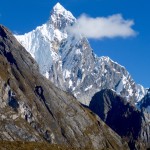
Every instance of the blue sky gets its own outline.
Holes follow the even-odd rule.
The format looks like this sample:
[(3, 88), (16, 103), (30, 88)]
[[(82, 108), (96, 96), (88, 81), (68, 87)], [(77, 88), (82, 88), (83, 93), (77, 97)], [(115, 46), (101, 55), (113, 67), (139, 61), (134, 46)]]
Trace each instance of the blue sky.
[(108, 56), (122, 65), (125, 66), (136, 82), (141, 84), (146, 87), (150, 87), (150, 71), (149, 67), (150, 63), (150, 19), (149, 21), (150, 15), (150, 0), (92, 0), (94, 1), (86, 0), (58, 0), (60, 1), (52, 0), (15, 0), (13, 1), (9, 0), (5, 0), (1, 1), (0, 8), (0, 23), (6, 26), (14, 32), (22, 34), (29, 31), (33, 30), (37, 26), (41, 25), (47, 21), (49, 17), (50, 11), (55, 4), (59, 2), (67, 9), (71, 11), (75, 17), (79, 17), (83, 13), (87, 14), (91, 17), (106, 17), (115, 14), (122, 14), (124, 19), (133, 19), (135, 24), (133, 27), (134, 30), (138, 32), (138, 34), (136, 37), (122, 38), (116, 38), (106, 39), (108, 38), (97, 40), (99, 39), (90, 39), (91, 45), (95, 52), (99, 56), (103, 55)]

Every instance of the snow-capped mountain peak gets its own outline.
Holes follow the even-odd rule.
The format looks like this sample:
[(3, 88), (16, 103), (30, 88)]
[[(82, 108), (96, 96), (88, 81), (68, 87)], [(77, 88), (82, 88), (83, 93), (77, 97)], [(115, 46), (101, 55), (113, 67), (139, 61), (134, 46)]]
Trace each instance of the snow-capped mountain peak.
[(60, 30), (64, 30), (67, 26), (68, 28), (68, 25), (72, 25), (74, 23), (76, 19), (75, 18), (70, 11), (68, 11), (59, 3), (57, 3), (53, 8), (50, 14), (51, 14), (49, 19), (49, 23), (54, 25), (54, 27)]
[(57, 14), (61, 14), (66, 15), (73, 17), (72, 13), (69, 11), (68, 11), (58, 2), (53, 8), (51, 12), (51, 14), (55, 14), (53, 13)]
[(16, 35), (16, 37), (19, 41), (35, 59), (39, 63), (40, 72), (49, 79), (57, 86), (62, 89), (70, 92), (81, 102), (87, 105), (89, 104), (91, 99), (94, 94), (102, 89), (110, 89), (115, 90), (119, 94), (135, 102), (139, 100), (145, 96), (145, 91), (142, 86), (138, 87), (138, 86), (133, 80), (125, 68), (113, 61), (108, 57), (98, 57), (94, 54), (92, 49), (87, 39), (83, 36), (76, 37), (65, 29), (71, 26), (76, 22), (76, 18), (59, 3), (57, 3), (52, 9), (50, 18), (48, 22), (38, 27), (34, 30), (30, 32), (23, 35)]
[(53, 8), (53, 10), (58, 11), (58, 10), (62, 11), (66, 10), (59, 2), (57, 3), (56, 4)]

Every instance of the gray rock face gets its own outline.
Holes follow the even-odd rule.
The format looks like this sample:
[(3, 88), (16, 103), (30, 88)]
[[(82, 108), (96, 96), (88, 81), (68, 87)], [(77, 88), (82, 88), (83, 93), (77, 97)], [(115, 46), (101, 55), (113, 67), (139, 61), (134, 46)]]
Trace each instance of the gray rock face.
[(38, 68), (36, 63), (30, 55), (17, 41), (10, 32), (4, 26), (0, 25), (0, 125), (1, 123), (0, 132), (0, 140), (9, 140), (13, 141), (17, 140), (28, 141), (47, 141), (50, 143), (64, 144), (69, 145), (82, 149), (84, 148), (89, 149), (114, 149), (118, 150), (123, 149), (128, 149), (127, 144), (114, 132), (104, 123), (100, 119), (94, 115), (87, 109), (81, 106), (81, 105), (72, 95), (68, 94), (57, 88), (48, 80), (39, 73)]
[(30, 32), (23, 35), (15, 35), (18, 40), (27, 50), (35, 59), (39, 65), (40, 72), (54, 83), (59, 88), (72, 93), (80, 102), (86, 105), (89, 105), (91, 99), (94, 94), (99, 91), (107, 88), (115, 90), (119, 94), (129, 100), (135, 103), (143, 98), (146, 92), (144, 88), (140, 85), (136, 84), (130, 75), (124, 67), (111, 60), (109, 57), (98, 57), (94, 54), (92, 49), (87, 39), (83, 35), (76, 36), (72, 33), (67, 30), (68, 28), (76, 23), (76, 20), (72, 14), (59, 4), (57, 4), (52, 10), (50, 18), (48, 22), (38, 27), (34, 30)]
[(138, 110), (134, 106), (127, 102), (126, 101), (125, 99), (118, 95), (114, 92), (106, 89), (99, 92), (94, 95), (90, 104), (90, 109), (94, 112), (99, 115), (102, 120), (107, 124), (116, 132), (122, 137), (126, 138), (128, 141), (129, 145), (131, 149), (138, 149), (136, 150), (150, 148), (150, 136), (149, 138), (150, 132), (150, 123), (147, 119), (144, 113)]
[(143, 99), (138, 103), (137, 104), (137, 109), (138, 107), (140, 111), (141, 110), (144, 115), (145, 120), (146, 124), (144, 125), (143, 125), (141, 133), (141, 137), (144, 139), (145, 139), (146, 142), (149, 143), (149, 148), (150, 146), (150, 89), (147, 89), (147, 93)]
[(137, 107), (147, 113), (150, 113), (150, 89), (147, 89), (147, 93), (141, 101), (137, 103)]

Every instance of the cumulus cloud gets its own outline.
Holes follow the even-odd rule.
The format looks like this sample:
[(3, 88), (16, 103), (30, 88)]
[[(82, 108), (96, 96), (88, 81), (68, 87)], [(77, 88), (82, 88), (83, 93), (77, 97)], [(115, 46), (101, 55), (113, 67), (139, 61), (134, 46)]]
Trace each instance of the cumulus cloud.
[(106, 17), (102, 17), (92, 18), (88, 16), (83, 14), (77, 19), (77, 23), (68, 29), (71, 32), (77, 35), (81, 34), (87, 37), (88, 38), (98, 39), (107, 38), (121, 37), (126, 38), (126, 37), (135, 36), (136, 34), (136, 33), (132, 28), (133, 24), (134, 26), (134, 21), (132, 20), (125, 20), (122, 16), (121, 14), (117, 14), (110, 16)]

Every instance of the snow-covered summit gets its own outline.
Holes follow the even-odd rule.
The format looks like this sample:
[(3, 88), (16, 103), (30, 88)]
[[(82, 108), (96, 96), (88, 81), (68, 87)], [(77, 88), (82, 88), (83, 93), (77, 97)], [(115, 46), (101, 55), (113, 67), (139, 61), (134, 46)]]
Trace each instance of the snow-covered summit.
[(58, 3), (52, 9), (50, 19), (46, 23), (32, 31), (23, 35), (16, 35), (16, 37), (19, 41), (35, 59), (39, 63), (40, 72), (54, 83), (58, 87), (64, 90), (72, 93), (81, 102), (87, 105), (89, 104), (91, 99), (94, 94), (102, 89), (106, 89), (107, 88), (112, 89), (121, 95), (129, 100), (136, 102), (143, 98), (145, 94), (145, 89), (141, 86), (135, 83), (130, 75), (124, 67), (111, 60), (109, 57), (98, 57), (94, 54), (92, 49), (88, 41), (84, 36), (77, 37), (65, 29), (71, 26), (76, 22), (76, 18), (68, 11)]
[(55, 14), (53, 13), (57, 14), (61, 14), (72, 17), (73, 18), (74, 18), (71, 12), (66, 10), (62, 5), (58, 2), (53, 8), (51, 12), (51, 14)]
[(40, 68), (41, 73), (47, 76), (48, 72), (52, 66), (53, 66), (57, 65), (58, 61), (60, 58), (58, 51), (61, 41), (67, 38), (68, 36), (66, 31), (66, 27), (69, 26), (75, 22), (75, 19), (71, 13), (72, 12), (67, 11), (64, 7), (59, 4), (61, 3), (57, 3), (53, 8), (51, 12), (50, 19), (44, 24), (40, 26), (39, 26), (34, 30), (28, 33), (26, 33), (23, 35), (16, 35), (16, 37), (18, 40), (27, 50), (38, 63)]
[(68, 11), (59, 3), (57, 3), (53, 8), (50, 14), (51, 14), (48, 22), (51, 24), (53, 24), (55, 28), (59, 28), (57, 29), (62, 30), (64, 29), (70, 25), (72, 25), (75, 21), (76, 19), (75, 18), (70, 11)]
[(59, 2), (57, 3), (56, 4), (53, 8), (53, 10), (58, 11), (62, 10), (62, 11), (66, 10)]

